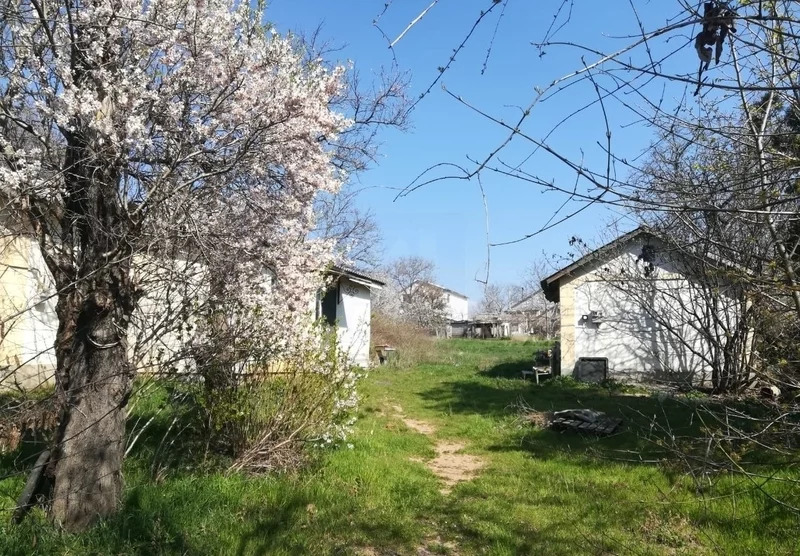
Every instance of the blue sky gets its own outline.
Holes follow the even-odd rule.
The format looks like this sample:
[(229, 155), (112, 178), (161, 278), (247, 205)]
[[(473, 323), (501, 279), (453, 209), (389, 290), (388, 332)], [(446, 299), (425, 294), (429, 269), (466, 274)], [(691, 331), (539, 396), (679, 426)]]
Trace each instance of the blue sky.
[[(436, 182), (395, 201), (396, 194), (429, 166), (443, 162), (468, 164), (468, 157), (483, 158), (507, 135), (500, 127), (481, 118), (445, 94), (438, 84), (413, 112), (410, 131), (383, 133), (380, 162), (357, 178), (364, 189), (359, 202), (376, 213), (384, 239), (384, 259), (417, 254), (436, 261), (438, 282), (469, 295), (474, 306), (481, 294), (487, 256), (484, 208), (477, 181), (449, 180)], [(512, 122), (534, 97), (536, 88), (582, 66), (581, 53), (569, 47), (550, 47), (542, 57), (531, 43), (543, 39), (562, 0), (509, 0), (499, 25), (485, 74), (480, 73), (501, 10), (496, 8), (476, 32), (440, 83), (496, 116)], [(394, 63), (386, 40), (372, 23), (383, 8), (384, 0), (271, 0), (266, 17), (282, 31), (312, 32), (321, 23), (323, 37), (342, 48), (335, 56), (354, 63), (365, 79)], [(411, 97), (427, 88), (489, 0), (441, 0), (398, 44), (394, 53), (400, 69), (411, 73)], [(491, 249), (490, 282), (515, 284), (533, 259), (567, 255), (572, 235), (594, 242), (609, 223), (617, 222), (624, 231), (636, 224), (618, 209), (593, 206), (566, 222), (529, 240)], [(565, 195), (495, 174), (486, 174), (483, 180), (489, 207), (490, 240), (494, 242), (514, 240), (539, 228), (565, 200)], [(556, 36), (559, 40), (581, 42), (606, 51), (632, 42), (617, 36), (634, 34), (639, 30), (628, 1), (610, 0), (603, 2), (578, 2), (567, 26)], [(597, 142), (605, 143), (605, 126), (600, 106), (593, 106), (558, 129), (548, 140), (553, 147), (588, 166), (604, 167), (606, 158)], [(592, 86), (585, 81), (536, 105), (523, 131), (536, 138), (543, 138), (557, 122), (598, 96)], [(631, 158), (645, 150), (652, 138), (651, 130), (637, 122), (636, 116), (620, 104), (610, 100), (605, 104), (612, 130), (612, 148), (617, 156)], [(395, 0), (380, 20), (380, 27), (393, 39), (431, 0)], [(575, 173), (545, 153), (539, 151), (525, 163), (525, 170), (566, 187), (575, 184)], [(677, 1), (635, 2), (647, 29), (659, 27), (680, 10)], [(671, 61), (695, 69), (696, 58), (687, 33), (660, 46), (680, 49)], [(531, 155), (532, 145), (516, 139), (500, 156), (504, 163), (517, 164)], [(680, 96), (684, 90), (662, 90), (660, 83), (642, 84), (651, 96)], [(580, 208), (581, 204), (570, 203), (564, 212)], [(636, 94), (627, 94), (627, 101), (637, 103)], [(585, 53), (587, 64), (595, 57)]]

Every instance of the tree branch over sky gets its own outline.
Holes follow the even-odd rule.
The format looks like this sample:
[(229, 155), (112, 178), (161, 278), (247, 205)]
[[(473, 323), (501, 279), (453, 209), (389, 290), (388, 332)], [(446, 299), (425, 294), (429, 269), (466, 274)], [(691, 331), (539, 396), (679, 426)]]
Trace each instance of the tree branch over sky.
[[(471, 34), (500, 3), (505, 13), (523, 9), (520, 2), (509, 0), (477, 4), (465, 28), (470, 56), (443, 58), (436, 79), (455, 112), (472, 115), (473, 126), (495, 133), (490, 141), (475, 136), (469, 152), (422, 167), (400, 196), (454, 183), (499, 183), (513, 192), (525, 187), (558, 198), (546, 211), (532, 211), (526, 231), (488, 241), (493, 249), (540, 236), (555, 226), (566, 229), (587, 212), (603, 210), (626, 229), (644, 223), (671, 237), (682, 257), (696, 265), (703, 259), (717, 262), (695, 276), (713, 308), (722, 284), (737, 288), (740, 312), (756, 332), (754, 360), (747, 359), (741, 328), (727, 327), (717, 343), (715, 389), (740, 390), (756, 378), (794, 389), (800, 385), (796, 345), (800, 320), (800, 298), (798, 230), (800, 223), (800, 152), (797, 145), (800, 114), (800, 7), (793, 1), (688, 2), (681, 0), (655, 3), (611, 2), (600, 7), (563, 0), (536, 4), (541, 16), (527, 35), (495, 33)], [(481, 62), (499, 49), (495, 37), (499, 35), (521, 69), (535, 66), (522, 90), (496, 82), (480, 87), (458, 79), (457, 72), (470, 72), (477, 81)], [(712, 322), (717, 314), (699, 316), (687, 305), (682, 312), (692, 323)], [(412, 33), (391, 45), (399, 53)], [(453, 38), (452, 52), (463, 52), (466, 46)], [(772, 438), (767, 448), (777, 450), (782, 439)], [(413, 24), (419, 33), (431, 14)], [(707, 441), (722, 451), (723, 447), (713, 436)], [(769, 418), (764, 427), (784, 422)], [(429, 100), (429, 90), (422, 86), (422, 96)], [(442, 1), (434, 9), (447, 9)]]

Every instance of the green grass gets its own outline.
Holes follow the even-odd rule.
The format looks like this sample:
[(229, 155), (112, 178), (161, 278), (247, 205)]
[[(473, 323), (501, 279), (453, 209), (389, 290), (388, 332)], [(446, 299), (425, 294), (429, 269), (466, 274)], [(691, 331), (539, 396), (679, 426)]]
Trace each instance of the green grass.
[[(519, 370), (528, 367), (533, 351), (547, 346), (530, 342), (451, 340), (439, 342), (436, 362), (408, 368), (382, 368), (372, 371), (361, 385), (362, 402), (352, 448), (321, 452), (313, 467), (294, 476), (248, 477), (201, 471), (191, 445), (177, 450), (168, 468), (153, 480), (151, 463), (172, 416), (162, 414), (126, 463), (127, 495), (122, 513), (82, 535), (56, 533), (39, 511), (20, 526), (0, 525), (0, 553), (7, 554), (175, 554), (415, 554), (421, 546), (432, 552), (470, 554), (590, 554), (613, 553), (656, 554), (791, 554), (798, 550), (798, 521), (738, 478), (723, 478), (700, 492), (675, 464), (618, 462), (639, 453), (648, 461), (666, 457), (650, 427), (652, 419), (684, 435), (698, 429), (686, 405), (670, 399), (661, 400), (621, 388), (588, 387), (563, 378), (538, 385), (519, 379)], [(604, 439), (537, 429), (519, 420), (518, 405), (522, 402), (539, 411), (587, 406), (624, 417), (625, 432)], [(487, 465), (476, 479), (458, 484), (449, 495), (441, 494), (439, 481), (423, 462), (433, 456), (436, 440), (460, 441), (468, 453), (482, 457)], [(11, 507), (24, 479), (19, 475), (0, 482), (0, 505)], [(407, 417), (430, 422), (437, 430), (431, 438), (408, 429), (396, 413), (398, 405)], [(135, 409), (141, 415), (152, 415), (163, 401), (160, 393)], [(26, 468), (16, 453), (0, 460), (5, 473)]]

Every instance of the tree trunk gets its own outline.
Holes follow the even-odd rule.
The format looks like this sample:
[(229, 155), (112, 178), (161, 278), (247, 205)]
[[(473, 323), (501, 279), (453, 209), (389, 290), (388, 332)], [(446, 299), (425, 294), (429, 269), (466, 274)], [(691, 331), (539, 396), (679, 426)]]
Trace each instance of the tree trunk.
[(58, 238), (50, 253), (44, 250), (59, 293), (57, 308), (59, 327), (56, 337), (56, 391), (61, 413), (48, 471), (52, 484), (51, 517), (68, 531), (80, 531), (117, 511), (122, 495), (122, 465), (125, 449), (125, 407), (131, 393), (134, 374), (127, 355), (127, 330), (134, 307), (137, 291), (131, 280), (131, 262), (134, 240), (132, 221), (126, 213), (118, 188), (120, 177), (117, 159), (105, 159), (99, 141), (92, 135), (71, 134), (66, 153), (65, 202), (59, 225), (50, 235)]
[(51, 466), (54, 483), (52, 495), (52, 518), (66, 529), (72, 531), (82, 530), (117, 511), (122, 495), (122, 463), (125, 450), (125, 408), (132, 389), (133, 371), (128, 362), (126, 334), (129, 313), (124, 302), (108, 288), (96, 288), (85, 297), (75, 291), (59, 300), (60, 325), (56, 344), (59, 378), (57, 386), (62, 405), (62, 415), (55, 442)]

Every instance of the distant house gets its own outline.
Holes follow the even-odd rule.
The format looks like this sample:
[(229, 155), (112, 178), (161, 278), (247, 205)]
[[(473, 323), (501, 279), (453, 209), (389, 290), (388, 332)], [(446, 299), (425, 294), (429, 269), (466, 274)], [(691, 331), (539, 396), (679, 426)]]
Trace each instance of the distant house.
[(510, 307), (506, 313), (506, 317), (509, 322), (512, 336), (523, 335), (532, 335), (543, 338), (551, 338), (557, 335), (559, 326), (558, 304), (549, 303), (545, 297), (544, 292), (540, 289), (522, 299)]
[(436, 325), (427, 327), (438, 336), (442, 335), (446, 337), (459, 337), (467, 335), (467, 331), (469, 311), (469, 297), (434, 283), (421, 281), (414, 283), (412, 290), (416, 296), (422, 293), (426, 304), (431, 309), (426, 312), (438, 314)]
[(437, 284), (429, 282), (422, 283), (428, 288), (432, 288), (440, 292), (445, 302), (445, 311), (449, 321), (463, 321), (468, 319), (469, 309), (469, 298), (462, 294)]
[(325, 319), (329, 325), (337, 326), (337, 336), (340, 348), (346, 353), (349, 361), (356, 365), (367, 367), (369, 363), (369, 351), (371, 332), (371, 292), (382, 288), (385, 283), (363, 272), (338, 266), (334, 266), (331, 270), (334, 280), (327, 290), (318, 296), (317, 317)]
[(739, 317), (748, 307), (740, 292), (720, 281), (712, 288), (698, 280), (697, 265), (685, 251), (677, 250), (669, 243), (646, 228), (639, 228), (593, 251), (543, 280), (541, 285), (547, 300), (560, 303), (560, 360), (562, 373), (586, 374), (598, 379), (603, 377), (648, 382), (671, 382), (706, 383), (727, 364), (737, 363), (731, 359), (748, 357), (750, 334)]

